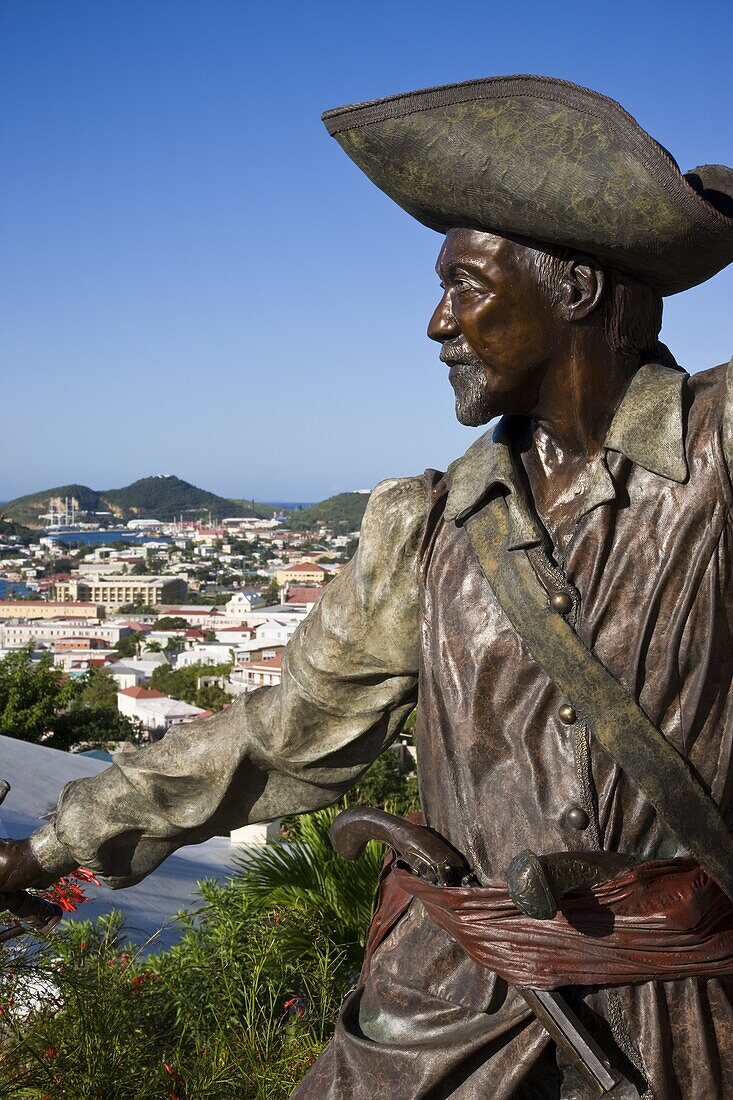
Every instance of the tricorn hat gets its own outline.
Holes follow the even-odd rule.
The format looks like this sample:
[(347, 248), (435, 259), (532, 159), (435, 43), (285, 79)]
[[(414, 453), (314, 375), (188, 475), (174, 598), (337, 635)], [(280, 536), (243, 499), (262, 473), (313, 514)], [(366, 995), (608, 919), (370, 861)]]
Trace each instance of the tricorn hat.
[(329, 132), (373, 182), (420, 222), (440, 232), (465, 227), (575, 248), (606, 261), (669, 295), (702, 283), (733, 260), (733, 170), (720, 165), (701, 166), (683, 175), (672, 156), (643, 130), (618, 103), (591, 90), (557, 79), (526, 75), (492, 78), (419, 91), (327, 111), (322, 117)]

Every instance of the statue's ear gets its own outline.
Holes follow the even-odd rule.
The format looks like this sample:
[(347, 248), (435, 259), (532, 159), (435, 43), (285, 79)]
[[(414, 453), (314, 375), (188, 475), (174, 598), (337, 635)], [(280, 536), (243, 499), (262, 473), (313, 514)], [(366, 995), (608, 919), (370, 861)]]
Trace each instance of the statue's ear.
[(702, 165), (684, 174), (684, 178), (698, 194), (721, 213), (728, 217), (733, 217), (733, 169), (723, 165)]
[(564, 300), (561, 307), (567, 320), (578, 321), (588, 317), (600, 304), (606, 284), (604, 272), (596, 260), (579, 256), (567, 262), (565, 270), (564, 289)]

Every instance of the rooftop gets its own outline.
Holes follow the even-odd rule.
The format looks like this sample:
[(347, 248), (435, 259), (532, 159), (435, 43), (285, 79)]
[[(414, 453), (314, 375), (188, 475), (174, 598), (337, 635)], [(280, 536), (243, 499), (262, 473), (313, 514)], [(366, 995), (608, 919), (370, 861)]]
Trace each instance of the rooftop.
[[(119, 691), (118, 694), (133, 698), (149, 700), (167, 698), (163, 693), (153, 689), (149, 689), (138, 686), (126, 688)], [(126, 670), (130, 666), (125, 666)]]
[[(204, 843), (181, 848), (146, 879), (136, 886), (114, 892), (105, 886), (90, 886), (86, 891), (89, 900), (74, 914), (67, 915), (66, 920), (93, 920), (114, 910), (123, 911), (127, 921), (127, 931), (131, 940), (143, 944), (162, 928), (151, 949), (156, 950), (170, 946), (180, 938), (180, 928), (172, 922), (176, 914), (184, 906), (201, 907), (196, 885), (198, 881), (214, 878), (222, 882), (233, 872), (232, 849), (228, 838), (214, 838)], [(61, 790), (67, 782), (96, 775), (108, 768), (106, 762), (78, 754), (72, 754), (0, 735), (0, 756), (3, 762), (3, 774), (13, 786), (7, 800), (0, 808), (0, 834), (14, 838), (24, 837), (44, 824), (54, 809)]]

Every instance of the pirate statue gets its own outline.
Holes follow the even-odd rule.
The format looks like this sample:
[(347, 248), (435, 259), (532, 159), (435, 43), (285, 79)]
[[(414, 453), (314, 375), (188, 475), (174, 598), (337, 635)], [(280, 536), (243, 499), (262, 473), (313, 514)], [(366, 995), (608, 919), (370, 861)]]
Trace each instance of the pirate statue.
[(248, 823), (324, 806), (337, 799), (390, 743), (419, 701), (416, 738), (423, 824), (400, 822), (374, 809), (336, 823), (333, 842), (350, 856), (372, 835), (391, 842), (361, 981), (343, 1003), (334, 1039), (296, 1092), (297, 1100), (530, 1100), (608, 1095), (661, 1100), (733, 1100), (733, 415), (733, 367), (688, 376), (659, 341), (663, 297), (700, 284), (733, 260), (733, 170), (713, 164), (682, 174), (673, 158), (614, 101), (564, 81), (520, 75), (442, 87), (327, 112), (325, 126), (360, 168), (407, 212), (445, 236), (437, 262), (442, 294), (428, 327), (448, 371), (460, 422), (479, 426), (501, 416), (447, 471), (385, 481), (372, 492), (355, 558), (328, 587), (287, 648), (282, 684), (241, 697), (223, 715), (170, 731), (162, 742), (120, 758), (105, 773), (65, 787), (54, 820), (24, 841), (6, 841), (0, 853), (0, 888), (9, 891), (41, 884), (82, 863), (119, 888), (137, 883), (177, 848)]

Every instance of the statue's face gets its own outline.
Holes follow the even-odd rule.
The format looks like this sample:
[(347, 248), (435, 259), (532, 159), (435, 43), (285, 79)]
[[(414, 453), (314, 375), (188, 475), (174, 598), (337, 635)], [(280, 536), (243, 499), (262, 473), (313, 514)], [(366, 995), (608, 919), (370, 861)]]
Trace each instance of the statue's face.
[(532, 248), (493, 234), (466, 229), (449, 230), (436, 266), (444, 293), (429, 323), (428, 335), (442, 344), (440, 359), (450, 367), (449, 378), (455, 392), (456, 414), (462, 424), (478, 426), (501, 414), (531, 415), (536, 409), (542, 383), (552, 357), (557, 354), (567, 322), (560, 319), (533, 272)]

